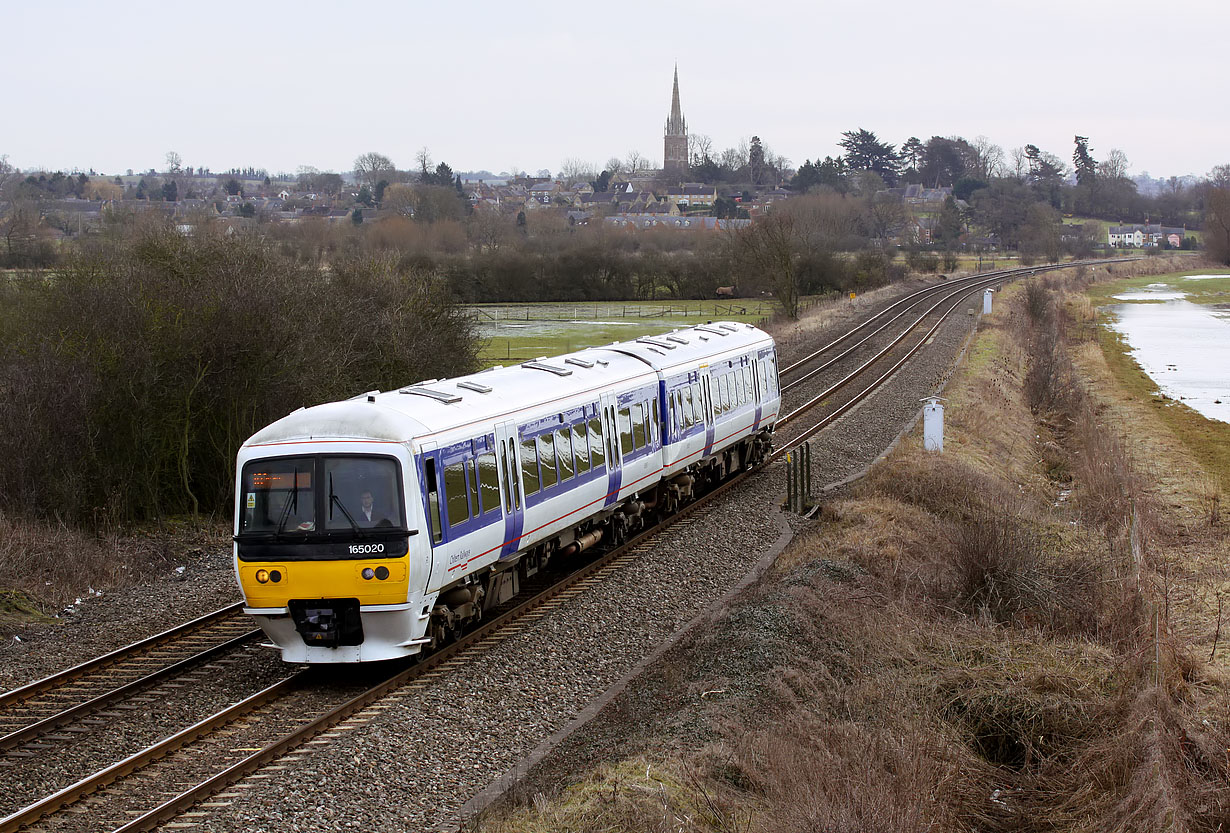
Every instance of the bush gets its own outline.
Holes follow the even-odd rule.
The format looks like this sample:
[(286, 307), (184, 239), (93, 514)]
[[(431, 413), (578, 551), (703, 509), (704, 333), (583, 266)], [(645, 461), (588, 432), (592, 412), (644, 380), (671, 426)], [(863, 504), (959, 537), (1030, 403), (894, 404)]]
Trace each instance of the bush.
[(468, 321), (452, 303), (442, 283), (398, 271), (391, 260), (344, 258), (328, 271), (300, 265), (254, 236), (182, 236), (167, 228), (120, 231), (44, 277), (4, 286), (0, 337), (0, 507), (23, 514), (78, 523), (124, 522), (186, 512), (229, 510), (235, 452), (247, 435), (297, 407), (473, 369), (477, 344)]
[(938, 271), (940, 263), (939, 257), (933, 252), (915, 248), (912, 248), (906, 252), (906, 262), (910, 269), (916, 272), (933, 273)]

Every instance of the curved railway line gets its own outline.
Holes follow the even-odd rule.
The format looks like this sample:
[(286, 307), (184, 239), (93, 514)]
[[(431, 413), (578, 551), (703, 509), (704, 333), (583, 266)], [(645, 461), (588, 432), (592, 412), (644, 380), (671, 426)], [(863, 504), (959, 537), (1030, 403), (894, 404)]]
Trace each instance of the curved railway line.
[[(602, 579), (605, 574), (637, 560), (667, 528), (704, 523), (717, 499), (768, 467), (736, 475), (658, 525), (547, 584), (529, 588), (472, 632), (413, 664), (399, 663), (351, 675), (372, 678), (344, 685), (327, 679), (322, 669), (299, 670), (256, 693), (136, 753), (0, 819), (0, 833), (22, 830), (149, 830), (199, 806), (194, 818), (209, 814), (209, 797), (263, 768), (271, 768), (278, 759), (291, 763), (306, 750), (355, 730), (387, 708), (386, 698), (415, 690), (473, 658)], [(10, 765), (54, 749), (53, 743), (90, 730), (74, 725), (165, 682), (216, 657), (252, 643), (261, 632), (250, 630), (237, 604), (0, 696), (0, 755), (8, 750)], [(777, 459), (872, 394), (918, 352), (971, 293), (1011, 278), (1076, 264), (998, 272), (930, 287), (907, 295), (781, 371), (783, 392), (799, 389), (804, 383), (825, 384), (824, 390), (807, 396), (779, 421), (778, 446), (769, 460)], [(835, 382), (816, 378), (861, 351), (875, 349), (877, 338), (888, 342)], [(856, 380), (875, 377), (817, 419), (800, 422)], [(928, 329), (907, 345), (907, 339), (934, 317)], [(926, 309), (907, 317), (910, 310), (927, 305)]]

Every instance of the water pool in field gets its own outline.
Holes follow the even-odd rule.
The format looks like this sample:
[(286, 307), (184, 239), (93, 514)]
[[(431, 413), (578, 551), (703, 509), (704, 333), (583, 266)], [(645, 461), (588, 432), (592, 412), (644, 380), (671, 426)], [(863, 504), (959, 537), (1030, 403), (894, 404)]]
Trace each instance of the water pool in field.
[(1191, 303), (1182, 289), (1182, 281), (1220, 276), (1194, 276), (1166, 284), (1157, 284), (1113, 296), (1127, 302), (1110, 306), (1108, 310), (1113, 316), (1110, 327), (1122, 335), (1130, 346), (1132, 356), (1168, 397), (1179, 400), (1209, 418), (1230, 423), (1230, 308)]

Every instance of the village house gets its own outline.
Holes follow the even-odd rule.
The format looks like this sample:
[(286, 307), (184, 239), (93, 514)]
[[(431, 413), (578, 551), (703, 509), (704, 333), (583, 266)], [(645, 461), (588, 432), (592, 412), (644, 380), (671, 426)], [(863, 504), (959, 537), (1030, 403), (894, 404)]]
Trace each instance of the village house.
[(1108, 243), (1111, 247), (1122, 248), (1132, 247), (1136, 248), (1159, 247), (1165, 244), (1173, 248), (1180, 248), (1186, 235), (1186, 228), (1165, 227), (1159, 224), (1147, 224), (1139, 224), (1112, 226), (1108, 227)]
[(683, 183), (682, 185), (665, 187), (665, 198), (673, 204), (690, 208), (705, 208), (712, 207), (718, 196), (716, 186), (699, 183)]

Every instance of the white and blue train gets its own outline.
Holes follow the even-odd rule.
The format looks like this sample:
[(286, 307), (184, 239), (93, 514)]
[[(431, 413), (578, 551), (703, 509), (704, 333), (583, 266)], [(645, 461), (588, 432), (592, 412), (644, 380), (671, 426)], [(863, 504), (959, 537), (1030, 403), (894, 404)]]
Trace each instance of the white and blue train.
[(299, 663), (363, 662), (405, 657), (448, 638), (518, 592), (522, 580), (533, 575), (552, 558), (576, 553), (602, 541), (616, 544), (656, 515), (670, 513), (692, 497), (697, 488), (766, 458), (781, 403), (773, 339), (750, 324), (718, 322), (447, 380), (434, 380), (296, 411), (253, 435), (238, 452), (234, 557), (246, 612), (254, 617), (287, 661)]

